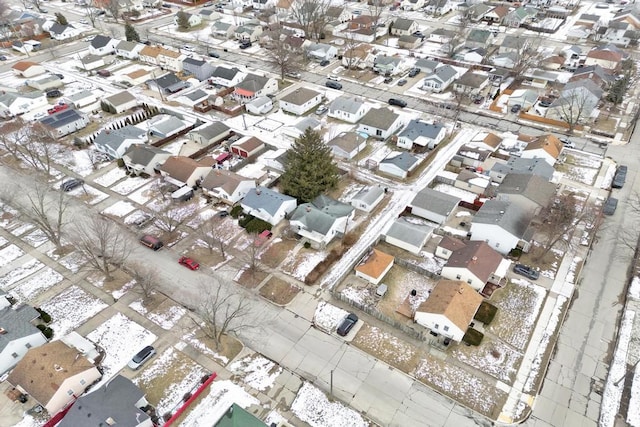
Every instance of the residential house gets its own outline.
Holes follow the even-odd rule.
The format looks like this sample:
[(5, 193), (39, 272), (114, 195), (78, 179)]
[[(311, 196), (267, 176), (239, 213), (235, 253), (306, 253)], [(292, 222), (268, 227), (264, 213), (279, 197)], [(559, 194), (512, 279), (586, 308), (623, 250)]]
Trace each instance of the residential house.
[(33, 51), (33, 46), (29, 44), (24, 43), (21, 41), (15, 40), (17, 41), (12, 42), (11, 47), (14, 50), (18, 51), (18, 52), (26, 54), (32, 51)]
[(458, 5), (452, 0), (428, 0), (424, 9), (426, 13), (436, 16), (441, 16), (446, 14), (455, 9)]
[(619, 10), (614, 16), (612, 20), (614, 22), (625, 22), (630, 24), (636, 29), (640, 29), (640, 8), (635, 3), (631, 3), (624, 7)]
[(243, 80), (235, 85), (233, 96), (241, 103), (249, 102), (260, 96), (265, 96), (277, 93), (278, 91), (278, 80), (272, 77), (260, 76), (249, 72)]
[(474, 193), (482, 197), (486, 192), (491, 183), (490, 179), (484, 175), (467, 169), (462, 169), (455, 178), (454, 187)]
[(217, 66), (214, 71), (209, 81), (213, 84), (218, 84), (225, 87), (233, 87), (242, 81), (243, 81), (247, 74), (242, 72), (237, 68), (229, 68), (222, 66)]
[(193, 188), (212, 170), (210, 165), (206, 165), (188, 157), (182, 156), (170, 156), (158, 169), (160, 173), (166, 181), (179, 187), (187, 186)]
[(451, 65), (441, 65), (423, 79), (422, 85), (422, 89), (439, 93), (445, 90), (457, 78), (458, 74), (456, 70)]
[(482, 19), (490, 24), (494, 24), (501, 25), (506, 17), (510, 10), (508, 6), (501, 5), (495, 7), (486, 13), (484, 15)]
[(434, 149), (446, 136), (447, 131), (445, 126), (437, 123), (432, 124), (416, 119), (412, 119), (398, 136), (397, 146), (403, 148), (410, 150), (416, 145), (423, 147), (427, 147), (430, 149)]
[(500, 146), (503, 139), (495, 134), (490, 132), (486, 132), (477, 134), (468, 144), (469, 145), (477, 148), (482, 150), (495, 152)]
[(425, 0), (402, 0), (400, 4), (400, 8), (403, 10), (415, 11), (420, 9), (424, 6)]
[(488, 84), (490, 82), (487, 74), (472, 71), (468, 71), (453, 82), (453, 90), (456, 92), (468, 95), (479, 95)]
[(354, 40), (367, 42), (368, 43), (372, 43), (375, 39), (377, 28), (374, 26), (378, 21), (369, 15), (358, 15), (351, 19), (348, 24), (349, 37)]
[(228, 170), (212, 169), (207, 174), (201, 184), (202, 189), (204, 194), (217, 200), (226, 203), (230, 205), (234, 205), (244, 198), (248, 192), (256, 187), (255, 180), (244, 177)]
[(544, 159), (547, 163), (553, 167), (559, 156), (563, 148), (563, 144), (558, 138), (551, 134), (542, 135), (529, 142), (521, 154), (521, 157), (527, 159), (540, 158)]
[(251, 4), (254, 10), (263, 11), (265, 11), (271, 9), (275, 6), (275, 0), (251, 0)]
[(239, 156), (243, 158), (248, 158), (257, 156), (259, 153), (265, 149), (265, 143), (257, 137), (250, 136), (246, 136), (231, 144), (229, 148), (232, 153)]
[(99, 370), (85, 358), (78, 354), (77, 350), (68, 346), (61, 341), (54, 341), (38, 347), (31, 348), (8, 376), (7, 382), (28, 395), (37, 403), (44, 407), (51, 417), (74, 401), (75, 397), (83, 394), (87, 388), (102, 377)]
[(416, 194), (410, 204), (412, 214), (419, 217), (426, 219), (437, 224), (443, 224), (459, 204), (461, 198), (426, 187)]
[(125, 167), (128, 171), (137, 175), (144, 174), (151, 176), (153, 176), (159, 168), (171, 155), (169, 152), (153, 146), (144, 144), (132, 144), (126, 151), (122, 157)]
[(516, 105), (520, 105), (521, 109), (526, 111), (530, 108), (537, 102), (538, 98), (538, 92), (534, 90), (530, 89), (517, 89), (512, 92), (507, 101), (507, 107), (510, 108)]
[(359, 121), (358, 131), (375, 138), (385, 140), (401, 128), (403, 123), (401, 117), (392, 110), (388, 108), (376, 108), (374, 109), (370, 109)]
[(87, 90), (80, 90), (80, 91), (73, 93), (69, 95), (65, 95), (63, 99), (65, 103), (76, 109), (80, 109), (91, 106), (98, 102), (98, 98), (94, 92)]
[(211, 27), (211, 32), (213, 36), (222, 38), (229, 39), (233, 38), (236, 31), (238, 27), (231, 23), (225, 22), (219, 20), (213, 23)]
[(534, 212), (524, 209), (521, 205), (503, 200), (492, 199), (485, 202), (473, 218), (471, 222), (471, 240), (478, 241), (485, 241), (495, 250), (504, 255), (508, 254), (512, 249), (517, 248), (527, 251), (530, 245), (529, 241), (534, 231), (529, 228), (530, 223), (534, 216)]
[(482, 63), (485, 59), (487, 55), (487, 50), (483, 48), (463, 48), (455, 54), (454, 58), (459, 61), (478, 64)]
[(202, 81), (209, 79), (213, 74), (216, 68), (207, 61), (201, 59), (191, 58), (185, 58), (182, 65), (184, 73), (193, 75), (197, 80)]
[(421, 225), (406, 221), (404, 218), (401, 217), (396, 219), (384, 234), (383, 233), (385, 242), (417, 255), (421, 252), (422, 248), (432, 235), (434, 228), (426, 225)]
[(503, 22), (505, 26), (516, 28), (525, 25), (531, 22), (536, 17), (537, 13), (537, 9), (530, 7), (521, 6), (511, 11), (505, 16)]
[(294, 2), (294, 0), (278, 0), (275, 7), (276, 11), (277, 14), (283, 16), (288, 16), (291, 10), (291, 8)]
[(491, 11), (494, 7), (490, 5), (483, 3), (476, 3), (468, 6), (466, 13), (470, 20), (473, 21), (478, 22), (484, 19), (484, 16)]
[(115, 53), (117, 45), (121, 42), (121, 40), (98, 34), (91, 41), (88, 48), (89, 53), (98, 56), (102, 56)]
[(342, 235), (346, 232), (348, 222), (353, 220), (355, 210), (352, 206), (323, 195), (319, 195), (313, 201), (299, 205), (291, 214), (289, 219), (291, 228), (306, 241), (310, 242), (314, 248), (324, 248), (335, 238)]
[(189, 82), (182, 80), (173, 73), (168, 73), (164, 75), (154, 79), (148, 80), (146, 83), (147, 87), (151, 90), (166, 94), (173, 94), (178, 92), (191, 86)]
[(351, 123), (357, 123), (371, 108), (369, 104), (365, 102), (363, 98), (341, 95), (333, 100), (329, 105), (328, 112), (328, 116), (334, 118)]
[(445, 280), (439, 280), (426, 300), (417, 307), (414, 317), (414, 321), (435, 333), (457, 342), (461, 342), (484, 298), (476, 292), (467, 284), (461, 281)]
[(608, 70), (616, 71), (620, 69), (622, 62), (626, 55), (620, 49), (613, 45), (606, 45), (606, 46), (594, 48), (587, 53), (584, 64), (585, 66), (598, 65)]
[(417, 31), (418, 31), (418, 23), (414, 20), (402, 18), (396, 18), (390, 30), (392, 35), (401, 36), (406, 35), (410, 35)]
[(374, 248), (372, 249), (367, 258), (362, 261), (359, 265), (355, 267), (355, 276), (362, 278), (371, 284), (378, 285), (394, 264), (394, 257), (379, 250)]
[(208, 99), (211, 95), (205, 91), (201, 89), (198, 89), (185, 93), (177, 99), (179, 102), (185, 105), (192, 107)]
[(202, 145), (206, 146), (218, 143), (227, 138), (231, 135), (232, 131), (226, 124), (221, 121), (216, 121), (206, 125), (202, 125), (190, 131), (188, 134), (189, 139)]
[(463, 246), (453, 251), (450, 255), (440, 274), (444, 279), (455, 280), (465, 282), (477, 291), (482, 291), (487, 283), (500, 284), (504, 283), (511, 262), (503, 258), (501, 254), (496, 251), (483, 241), (469, 241), (463, 242)]
[(138, 59), (141, 51), (145, 46), (144, 44), (132, 41), (122, 40), (116, 46), (115, 51), (116, 55), (122, 57), (126, 59), (134, 60)]
[(353, 196), (350, 203), (353, 207), (359, 210), (369, 213), (384, 199), (385, 191), (386, 190), (379, 186), (370, 186), (368, 187), (364, 187)]
[(103, 129), (96, 135), (93, 141), (95, 149), (108, 155), (113, 158), (121, 158), (131, 145), (136, 144), (144, 144), (147, 140), (147, 132), (139, 127), (129, 125), (119, 129)]
[(273, 102), (271, 98), (267, 96), (260, 96), (245, 104), (245, 108), (248, 113), (256, 115), (261, 115), (265, 114), (269, 112), (273, 109)]
[(378, 166), (378, 170), (383, 173), (402, 179), (406, 179), (420, 163), (420, 159), (406, 152), (398, 153), (391, 153), (391, 154), (380, 162)]
[(248, 191), (241, 203), (244, 212), (248, 214), (263, 220), (275, 226), (289, 214), (296, 209), (297, 203), (295, 198), (285, 195), (264, 187), (257, 187)]
[(139, 60), (145, 63), (158, 66), (170, 71), (177, 72), (182, 71), (182, 62), (187, 56), (175, 50), (171, 50), (158, 46), (145, 45), (139, 53)]
[(325, 15), (329, 24), (335, 23), (332, 25), (337, 26), (338, 24), (342, 24), (348, 21), (350, 17), (350, 11), (346, 7), (338, 6), (329, 6), (326, 11)]
[(323, 100), (323, 94), (314, 90), (308, 89), (304, 87), (299, 87), (282, 97), (279, 101), (279, 105), (282, 111), (290, 113), (298, 116), (302, 115), (321, 104)]
[(433, 73), (438, 67), (442, 65), (442, 63), (436, 60), (432, 60), (423, 58), (416, 60), (414, 67), (427, 74), (427, 75)]
[(580, 80), (587, 79), (591, 80), (603, 89), (609, 88), (611, 84), (616, 80), (616, 76), (612, 74), (597, 64), (592, 66), (589, 66), (577, 68), (573, 73), (573, 76), (569, 80), (569, 82), (572, 82)]
[(531, 42), (529, 38), (524, 36), (510, 36), (505, 38), (500, 45), (498, 49), (498, 53), (505, 53), (514, 52), (519, 55), (520, 55), (530, 46)]
[(537, 215), (541, 210), (549, 206), (553, 199), (556, 193), (556, 186), (538, 175), (523, 173), (509, 173), (497, 187), (495, 187), (495, 192), (501, 200), (507, 200), (513, 203), (521, 205), (524, 209), (533, 212)]
[(515, 52), (507, 52), (505, 53), (498, 54), (490, 58), (491, 64), (495, 66), (508, 69), (512, 69), (516, 64), (519, 60), (519, 55)]
[(419, 37), (412, 35), (403, 35), (398, 38), (398, 47), (401, 49), (414, 49), (420, 46), (423, 41), (423, 37)]
[[(194, 14), (187, 12), (182, 11), (182, 14), (187, 18), (185, 23), (188, 25), (188, 28), (192, 28), (197, 26), (201, 24), (202, 22), (202, 17), (198, 14)], [(174, 17), (174, 25), (180, 26), (179, 20), (179, 17), (177, 13)]]
[(375, 58), (373, 67), (373, 71), (388, 76), (398, 74), (402, 69), (401, 65), (402, 63), (402, 59), (398, 57), (387, 56), (382, 53)]
[(38, 75), (46, 73), (45, 67), (35, 62), (31, 61), (18, 61), (11, 67), (15, 75), (26, 78), (30, 78)]
[(355, 46), (348, 47), (344, 52), (342, 56), (342, 65), (348, 69), (359, 69), (363, 70), (373, 67), (376, 56), (374, 53), (374, 49), (370, 44), (362, 43)]
[(235, 38), (240, 41), (257, 42), (259, 38), (262, 33), (262, 29), (261, 25), (253, 25), (249, 23), (245, 23), (245, 24), (237, 27), (234, 34)]
[(544, 158), (525, 158), (512, 156), (506, 163), (495, 163), (489, 171), (489, 175), (492, 181), (500, 184), (508, 174), (521, 173), (525, 173), (537, 175), (549, 182), (553, 176), (554, 169)]
[(70, 108), (39, 119), (39, 122), (47, 128), (51, 130), (55, 137), (60, 138), (85, 128), (89, 123), (90, 121), (87, 115), (74, 109)]
[(88, 394), (80, 396), (58, 425), (58, 427), (72, 427), (98, 425), (119, 425), (133, 427), (150, 427), (154, 425), (149, 414), (143, 409), (150, 405), (145, 398), (145, 394), (129, 379), (121, 375), (117, 375), (98, 389)]
[(293, 139), (298, 139), (303, 136), (307, 129), (319, 132), (322, 127), (322, 122), (315, 117), (307, 116), (308, 117), (303, 117), (291, 125), (285, 126), (282, 129), (281, 135), (286, 136)]
[(152, 117), (139, 125), (142, 127), (146, 127), (149, 136), (158, 138), (160, 139), (169, 137), (177, 134), (189, 127), (189, 123), (171, 114), (159, 114)]
[(434, 252), (434, 255), (439, 258), (446, 260), (448, 260), (455, 250), (456, 251), (464, 247), (469, 241), (464, 241), (455, 237), (444, 235), (438, 243)]
[(157, 72), (159, 71), (163, 74), (162, 70), (156, 69), (152, 69), (138, 68), (133, 71), (120, 75), (121, 82), (126, 85), (130, 85), (130, 87), (137, 86), (143, 84), (154, 77), (155, 77)]
[(40, 76), (33, 79), (26, 80), (25, 84), (30, 87), (42, 91), (46, 91), (63, 87), (65, 85), (62, 81), (58, 76), (54, 75), (46, 75), (44, 76)]
[(547, 116), (551, 115), (560, 118), (564, 117), (562, 113), (567, 108), (571, 108), (582, 109), (582, 111), (589, 112), (596, 108), (600, 100), (603, 96), (604, 92), (600, 86), (593, 80), (589, 79), (578, 79), (565, 84), (561, 91), (560, 96), (551, 105), (547, 111)]
[(320, 43), (312, 43), (305, 47), (307, 57), (312, 60), (320, 62), (324, 60), (332, 60), (338, 56), (338, 51), (336, 47), (328, 44)]
[(428, 41), (443, 44), (447, 44), (453, 39), (455, 35), (455, 31), (443, 28), (438, 28), (431, 32), (428, 36)]
[(366, 147), (366, 138), (356, 132), (341, 132), (329, 141), (327, 145), (331, 148), (333, 156), (348, 160), (352, 159)]
[(599, 41), (613, 44), (618, 46), (627, 47), (635, 40), (638, 40), (638, 31), (630, 24), (626, 22), (613, 22), (607, 23), (606, 32), (600, 36)]
[(106, 106), (106, 111), (118, 114), (130, 109), (137, 107), (138, 103), (138, 99), (132, 94), (126, 90), (106, 97), (102, 101), (104, 110)]
[(492, 41), (493, 34), (487, 30), (476, 29), (472, 29), (467, 37), (465, 41), (465, 46), (471, 48), (487, 48)]
[(48, 101), (43, 92), (16, 92), (7, 90), (7, 91), (0, 91), (0, 117), (6, 119), (38, 109), (49, 105)]
[(46, 338), (38, 328), (32, 322), (41, 315), (32, 307), (27, 305), (22, 305), (14, 308), (8, 304), (6, 297), (2, 296), (0, 302), (4, 305), (0, 309), (0, 375), (13, 368), (25, 355), (29, 349), (41, 346), (47, 342)]
[(81, 31), (71, 25), (62, 25), (57, 23), (53, 23), (47, 31), (49, 32), (52, 38), (59, 41), (68, 40), (81, 35)]
[(90, 53), (80, 58), (81, 64), (84, 71), (91, 71), (99, 69), (104, 67), (109, 64), (105, 61), (105, 57), (98, 55), (90, 54)]

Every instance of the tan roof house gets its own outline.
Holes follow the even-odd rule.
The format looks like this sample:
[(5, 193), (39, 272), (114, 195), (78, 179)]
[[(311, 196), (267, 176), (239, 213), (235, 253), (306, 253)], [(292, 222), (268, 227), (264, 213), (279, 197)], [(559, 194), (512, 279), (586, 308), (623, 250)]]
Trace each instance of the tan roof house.
[(439, 280), (428, 297), (416, 310), (414, 317), (415, 322), (429, 329), (436, 334), (440, 334), (459, 343), (464, 336), (483, 299), (473, 288), (464, 282), (451, 280)]
[(373, 250), (367, 259), (355, 268), (356, 276), (362, 278), (377, 286), (394, 264), (394, 257), (376, 249)]
[(496, 251), (483, 241), (468, 241), (451, 253), (446, 264), (441, 271), (441, 276), (446, 279), (464, 281), (477, 291), (482, 290), (487, 283), (501, 284), (508, 271), (511, 262), (503, 258), (501, 254)]
[(232, 205), (240, 201), (246, 195), (248, 191), (256, 187), (254, 180), (242, 176), (230, 171), (218, 169), (212, 169), (205, 177), (201, 185), (203, 192), (207, 195), (221, 201)]
[(230, 145), (230, 149), (232, 153), (244, 158), (247, 158), (258, 155), (265, 147), (265, 143), (263, 141), (256, 137), (249, 136), (241, 139), (235, 142)]
[(24, 78), (28, 78), (45, 73), (46, 69), (41, 65), (35, 62), (31, 61), (20, 61), (15, 63), (12, 67), (14, 74)]
[(521, 154), (521, 158), (543, 158), (548, 163), (553, 166), (559, 157), (564, 145), (558, 138), (551, 134), (546, 135), (542, 135), (529, 142)]
[(10, 384), (29, 395), (47, 410), (51, 417), (63, 409), (77, 397), (83, 394), (88, 387), (103, 376), (98, 369), (75, 349), (68, 346), (61, 341), (54, 341), (38, 347), (30, 349), (24, 357), (16, 366), (7, 379)]
[(204, 178), (211, 169), (211, 165), (206, 165), (199, 162), (188, 157), (180, 156), (172, 156), (167, 159), (159, 169), (160, 172), (164, 179), (171, 183), (181, 187), (185, 185), (192, 187), (196, 185), (198, 181)]

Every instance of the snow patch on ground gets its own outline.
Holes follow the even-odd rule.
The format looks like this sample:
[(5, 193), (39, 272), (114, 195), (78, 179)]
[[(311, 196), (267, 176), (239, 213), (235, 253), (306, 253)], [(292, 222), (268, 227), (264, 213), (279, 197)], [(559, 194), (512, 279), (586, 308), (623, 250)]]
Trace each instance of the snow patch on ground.
[(94, 182), (104, 187), (108, 187), (127, 176), (125, 170), (121, 168), (115, 168), (94, 179)]
[(177, 306), (172, 306), (167, 310), (161, 313), (149, 312), (143, 304), (143, 299), (132, 302), (129, 307), (155, 323), (165, 330), (169, 330), (173, 328), (178, 321), (183, 317), (186, 312), (185, 308)]
[(37, 248), (43, 244), (48, 241), (48, 238), (44, 232), (40, 229), (36, 229), (21, 239), (26, 242), (30, 245)]
[(275, 362), (258, 355), (251, 355), (235, 362), (229, 365), (228, 369), (239, 376), (243, 377), (243, 382), (253, 388), (260, 391), (264, 391), (273, 386), (273, 384), (282, 371), (282, 368), (278, 366)]
[(640, 427), (640, 370), (636, 369), (634, 373), (631, 390), (631, 394), (629, 402), (629, 408), (626, 419), (627, 423), (633, 427)]
[(121, 218), (127, 215), (136, 209), (134, 205), (129, 202), (125, 201), (118, 201), (118, 202), (110, 206), (102, 211), (102, 214), (109, 215)]
[(131, 193), (148, 182), (148, 180), (144, 178), (138, 177), (129, 177), (129, 178), (115, 185), (110, 189), (117, 193), (123, 195), (127, 195)]
[(223, 365), (227, 365), (230, 360), (226, 357), (219, 354), (212, 350), (204, 343), (194, 336), (194, 332), (190, 332), (184, 336), (184, 339), (187, 343), (206, 355), (210, 356)]
[(108, 306), (106, 303), (76, 286), (71, 286), (42, 305), (41, 308), (52, 316), (53, 321), (50, 326), (54, 331), (55, 335), (54, 340), (64, 336), (84, 323), (87, 319), (91, 318)]
[(338, 402), (330, 402), (324, 393), (309, 383), (305, 382), (298, 392), (296, 398), (291, 406), (292, 412), (301, 420), (307, 423), (313, 427), (326, 427), (345, 426), (354, 427), (361, 426), (365, 427), (369, 425), (356, 411)]
[(37, 274), (23, 282), (10, 292), (21, 302), (28, 302), (42, 291), (55, 285), (63, 280), (63, 276), (49, 267), (46, 267)]
[(640, 278), (638, 277), (634, 277), (631, 283), (629, 290), (629, 296), (634, 299), (639, 300), (640, 300)]
[(24, 254), (24, 250), (23, 252), (18, 246), (12, 244), (1, 250), (0, 251), (0, 267), (4, 266), (15, 260)]
[(14, 284), (44, 267), (44, 264), (36, 259), (31, 259), (20, 267), (12, 270), (0, 278), (0, 288), (4, 290), (10, 289)]
[(313, 321), (314, 325), (330, 333), (331, 332), (338, 327), (339, 323), (348, 315), (348, 312), (338, 307), (332, 305), (326, 302), (322, 301), (318, 305), (314, 314)]

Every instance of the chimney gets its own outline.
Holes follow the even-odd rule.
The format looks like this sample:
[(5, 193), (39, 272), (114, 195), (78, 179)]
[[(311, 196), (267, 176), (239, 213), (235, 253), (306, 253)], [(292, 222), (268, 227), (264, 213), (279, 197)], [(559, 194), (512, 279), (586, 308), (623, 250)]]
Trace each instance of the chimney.
[(478, 259), (477, 256), (473, 256), (472, 259), (473, 262), (475, 263), (477, 260)]
[(309, 206), (306, 207), (306, 212), (311, 212), (311, 207)]

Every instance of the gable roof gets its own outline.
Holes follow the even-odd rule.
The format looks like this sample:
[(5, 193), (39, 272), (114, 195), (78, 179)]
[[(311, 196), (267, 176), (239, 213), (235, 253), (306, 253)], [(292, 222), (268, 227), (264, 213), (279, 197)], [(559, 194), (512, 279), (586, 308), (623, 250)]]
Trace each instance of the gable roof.
[(417, 119), (412, 119), (407, 125), (404, 129), (399, 135), (399, 137), (406, 138), (412, 141), (414, 141), (420, 137), (435, 139), (441, 132), (445, 127), (441, 124), (433, 124), (427, 123)]
[(112, 424), (106, 420), (113, 420), (117, 426), (136, 426), (150, 418), (148, 414), (134, 405), (145, 395), (131, 380), (126, 378), (121, 375), (117, 375), (98, 389), (88, 394), (80, 396), (58, 425), (58, 427), (100, 427)]
[(422, 247), (433, 232), (433, 227), (425, 225), (414, 224), (407, 221), (401, 217), (395, 220), (389, 228), (384, 234), (386, 237), (391, 237), (416, 247)]
[(170, 155), (170, 153), (166, 151), (156, 147), (150, 145), (138, 144), (132, 144), (123, 155), (127, 156), (132, 164), (144, 165), (148, 165), (150, 161), (154, 158), (159, 154), (163, 154)]
[(41, 65), (37, 63), (32, 61), (17, 61), (12, 67), (12, 69), (20, 71), (25, 71), (31, 67)]
[(507, 174), (508, 173), (527, 173), (541, 176), (548, 181), (552, 178), (554, 172), (554, 168), (542, 158), (526, 158), (511, 156), (506, 164), (500, 163), (495, 163), (491, 169), (492, 172)]
[(563, 144), (558, 138), (551, 134), (547, 134), (536, 137), (533, 141), (528, 143), (524, 150), (525, 151), (529, 151), (533, 150), (542, 149), (554, 158), (558, 158), (563, 148)]
[(329, 111), (343, 111), (352, 114), (354, 114), (365, 104), (363, 99), (358, 97), (344, 96), (339, 96), (333, 100), (329, 106)]
[(491, 276), (498, 268), (503, 259), (500, 254), (483, 241), (469, 241), (459, 248), (453, 251), (446, 264), (445, 267), (456, 268), (463, 268), (468, 270), (483, 282), (487, 282)]
[(248, 74), (242, 81), (235, 86), (237, 90), (242, 90), (250, 92), (255, 93), (263, 89), (269, 80), (269, 78), (267, 77), (254, 74)]
[(41, 315), (32, 307), (28, 305), (23, 305), (17, 308), (7, 307), (0, 310), (0, 327), (5, 331), (0, 336), (0, 352), (4, 351), (8, 344), (15, 340), (41, 332), (33, 325), (30, 322)]
[(114, 106), (118, 106), (121, 105), (126, 104), (137, 99), (135, 96), (126, 90), (115, 94), (114, 94), (105, 98), (105, 100)]
[(569, 96), (575, 90), (583, 88), (599, 99), (603, 96), (604, 92), (594, 80), (587, 78), (567, 82), (562, 89), (562, 96)]
[(205, 126), (201, 126), (191, 131), (202, 136), (204, 139), (209, 140), (219, 136), (229, 131), (230, 129), (226, 124), (221, 121), (215, 121)]
[(466, 242), (457, 238), (445, 235), (438, 244), (437, 246), (450, 251), (455, 251), (465, 246), (468, 242)]
[(384, 189), (379, 186), (367, 186), (369, 187), (364, 187), (359, 191), (352, 197), (352, 201), (359, 200), (367, 204), (370, 204), (376, 201), (380, 196), (384, 194)]
[(90, 45), (92, 47), (96, 49), (98, 49), (106, 46), (112, 41), (111, 37), (106, 36), (98, 34), (91, 40)]
[(116, 46), (117, 51), (118, 50), (125, 51), (131, 51), (139, 45), (140, 45), (140, 43), (133, 41), (121, 40)]
[(406, 31), (410, 29), (412, 25), (414, 25), (415, 21), (411, 19), (398, 18), (394, 21), (393, 26), (393, 28), (401, 30)]
[(330, 146), (334, 146), (339, 148), (348, 153), (350, 153), (362, 144), (366, 140), (363, 136), (356, 132), (342, 132), (327, 143)]
[(556, 186), (541, 176), (527, 173), (509, 173), (499, 185), (496, 189), (497, 194), (520, 194), (539, 205), (546, 207), (556, 193)]
[(325, 235), (330, 231), (337, 219), (350, 215), (354, 208), (349, 205), (330, 198), (326, 196), (321, 195), (309, 203), (305, 203), (300, 205), (292, 212), (290, 221), (297, 221), (303, 224), (306, 229)]
[(467, 284), (461, 281), (445, 280), (440, 280), (436, 284), (429, 296), (415, 311), (420, 312), (442, 314), (462, 331), (466, 331), (484, 298), (476, 292)]
[(361, 264), (354, 269), (370, 277), (377, 278), (388, 268), (388, 266), (394, 262), (394, 257), (381, 251), (377, 249), (373, 249), (373, 250), (369, 257)]
[(460, 201), (460, 198), (426, 187), (416, 194), (410, 205), (414, 207), (425, 209), (443, 215), (448, 215), (453, 211)]
[(100, 145), (111, 148), (113, 151), (117, 151), (118, 149), (125, 140), (133, 139), (142, 142), (146, 140), (146, 131), (143, 130), (135, 126), (129, 125), (119, 129), (111, 130), (104, 129), (97, 134), (94, 140), (94, 145)]
[(314, 90), (308, 89), (304, 87), (299, 87), (286, 95), (279, 100), (290, 103), (294, 105), (302, 105), (311, 100), (322, 94)]
[(271, 215), (275, 215), (284, 202), (296, 201), (296, 199), (287, 195), (277, 192), (265, 187), (259, 186), (261, 187), (252, 188), (242, 200), (242, 204), (251, 208), (264, 210), (266, 212)]
[(251, 181), (251, 179), (242, 176), (228, 170), (212, 169), (206, 176), (201, 184), (202, 188), (211, 190), (216, 188), (220, 188), (230, 195), (233, 193), (240, 183), (247, 181)]
[(83, 114), (74, 109), (66, 109), (44, 117), (38, 121), (41, 123), (53, 129), (57, 129), (87, 117)]
[(360, 119), (360, 124), (384, 130), (388, 130), (396, 121), (400, 116), (388, 108), (372, 108)]
[(257, 137), (251, 136), (250, 137), (239, 140), (231, 144), (231, 147), (237, 147), (242, 149), (248, 152), (251, 152), (265, 145), (265, 143)]
[(443, 65), (437, 67), (432, 73), (425, 77), (425, 80), (439, 80), (443, 82), (446, 82), (455, 77), (457, 73), (455, 69), (449, 65)]
[(519, 205), (503, 200), (492, 199), (485, 202), (472, 219), (472, 224), (493, 224), (497, 225), (514, 236), (519, 238), (523, 238), (527, 232), (530, 222), (534, 215), (532, 211), (527, 211)]
[(204, 165), (195, 160), (185, 156), (170, 156), (159, 169), (162, 171), (167, 173), (170, 177), (182, 182), (186, 182), (193, 173), (196, 168), (204, 167)]
[(417, 157), (413, 156), (407, 152), (403, 152), (399, 154), (392, 157), (388, 157), (380, 161), (380, 164), (392, 164), (402, 170), (407, 171), (411, 170), (412, 167), (417, 163), (419, 159)]
[(23, 358), (16, 366), (7, 379), (10, 384), (21, 387), (38, 402), (43, 405), (49, 402), (65, 380), (95, 367), (84, 357), (80, 355), (76, 349), (67, 346), (61, 341), (53, 341), (38, 347), (29, 349)]

